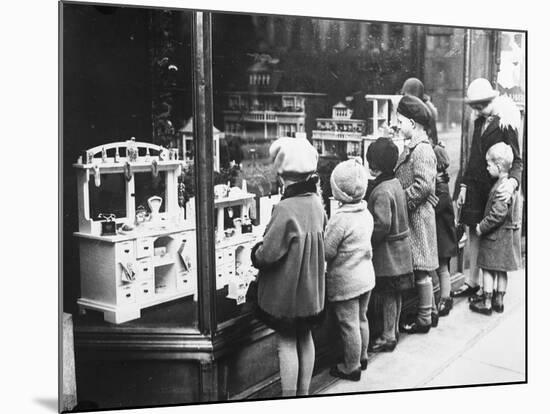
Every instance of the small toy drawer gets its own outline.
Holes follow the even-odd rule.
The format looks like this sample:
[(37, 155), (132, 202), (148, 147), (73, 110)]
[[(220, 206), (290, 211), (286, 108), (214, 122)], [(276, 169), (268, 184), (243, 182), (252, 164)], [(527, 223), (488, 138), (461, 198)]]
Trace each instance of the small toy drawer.
[(228, 281), (235, 276), (235, 269), (236, 271), (235, 264), (233, 263), (227, 263), (223, 266), (223, 270), (226, 280), (227, 281)]
[(224, 266), (217, 266), (216, 269), (216, 289), (218, 290), (223, 288), (228, 282), (226, 275), (225, 268)]
[(223, 263), (227, 265), (233, 265), (234, 268), (235, 262), (235, 250), (233, 249), (225, 249), (224, 253), (223, 257), (224, 255)]
[(147, 259), (142, 259), (136, 262), (136, 278), (140, 280), (152, 279), (154, 275), (154, 270), (152, 260), (151, 258), (145, 258)]
[(134, 288), (133, 284), (126, 284), (117, 287), (116, 293), (117, 299), (117, 305), (121, 305), (133, 303), (136, 301)]
[(225, 262), (225, 249), (221, 249), (223, 250), (216, 250), (216, 266), (217, 268), (222, 266)]
[(138, 302), (145, 302), (149, 300), (153, 297), (155, 289), (154, 288), (154, 284), (152, 280), (147, 280), (149, 281), (142, 281), (137, 283), (136, 289), (137, 293), (136, 292)]
[(133, 260), (135, 256), (134, 243), (133, 241), (127, 241), (116, 244), (116, 249), (117, 261), (126, 263)]
[(176, 285), (176, 289), (179, 291), (192, 291), (193, 289), (193, 283), (192, 276), (191, 272), (183, 271), (177, 273)]
[(136, 240), (136, 257), (139, 258), (152, 256), (154, 251), (154, 239), (152, 238), (142, 238)]

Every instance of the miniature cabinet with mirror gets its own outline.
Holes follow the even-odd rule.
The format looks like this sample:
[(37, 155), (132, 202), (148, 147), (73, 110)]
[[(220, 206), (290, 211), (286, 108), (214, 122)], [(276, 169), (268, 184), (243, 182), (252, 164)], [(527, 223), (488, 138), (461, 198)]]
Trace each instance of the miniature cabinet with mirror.
[[(74, 166), (77, 175), (79, 231), (74, 233), (79, 245), (80, 261), (81, 294), (77, 301), (81, 313), (91, 310), (102, 312), (104, 320), (116, 324), (140, 318), (142, 309), (182, 298), (197, 300), (196, 229), (193, 198), (188, 199), (181, 193), (185, 161), (178, 160), (177, 152), (152, 144), (132, 140), (100, 146), (87, 150)], [(260, 228), (251, 224), (248, 216), (256, 211), (254, 194), (246, 193), (246, 184), (242, 187), (216, 186), (215, 209), (217, 213), (216, 240), (216, 289), (238, 305), (244, 302), (249, 283), (256, 276), (250, 262), (250, 249), (260, 236)], [(223, 216), (232, 216), (234, 212), (238, 215), (227, 223)]]

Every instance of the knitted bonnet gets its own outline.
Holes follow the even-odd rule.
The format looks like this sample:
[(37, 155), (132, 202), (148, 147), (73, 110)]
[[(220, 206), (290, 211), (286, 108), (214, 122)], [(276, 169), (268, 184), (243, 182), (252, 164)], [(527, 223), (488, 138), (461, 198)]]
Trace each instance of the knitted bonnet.
[(355, 158), (340, 163), (335, 167), (331, 175), (330, 182), (333, 196), (339, 201), (343, 203), (354, 203), (359, 201), (364, 197), (368, 182), (368, 178), (366, 170), (359, 159)]

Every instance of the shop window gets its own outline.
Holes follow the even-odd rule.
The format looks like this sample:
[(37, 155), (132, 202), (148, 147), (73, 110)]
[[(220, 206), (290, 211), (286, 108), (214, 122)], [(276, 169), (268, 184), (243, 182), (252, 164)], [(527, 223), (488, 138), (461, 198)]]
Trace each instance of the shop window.
[[(192, 115), (191, 50), (191, 12), (132, 8), (113, 8), (113, 14), (101, 14), (95, 6), (63, 5), (67, 24), (65, 36), (72, 41), (65, 44), (64, 53), (70, 57), (81, 56), (80, 51), (86, 49), (93, 64), (79, 64), (79, 78), (66, 75), (75, 72), (70, 59), (64, 62), (64, 92), (66, 97), (63, 112), (65, 137), (77, 137), (64, 147), (66, 191), (65, 216), (78, 218), (74, 223), (65, 222), (71, 233), (65, 235), (64, 258), (77, 257), (81, 262), (74, 264), (67, 259), (63, 268), (78, 280), (80, 289), (65, 293), (64, 310), (78, 308), (80, 315), (74, 312), (77, 326), (93, 325), (100, 328), (133, 329), (137, 327), (159, 328), (168, 327), (197, 332), (197, 234), (195, 217), (192, 130), (187, 131), (186, 126)], [(187, 154), (182, 153), (182, 138), (190, 131)], [(148, 102), (137, 112), (136, 100)], [(132, 119), (150, 119), (142, 124)], [(114, 98), (117, 104), (116, 112), (111, 106)], [(90, 123), (97, 123), (97, 128), (89, 129)], [(136, 96), (138, 90), (148, 91)], [(125, 69), (131, 64), (136, 70)], [(94, 95), (92, 102), (85, 97)], [(122, 34), (114, 38), (113, 32)], [(107, 39), (110, 47), (104, 48)]]

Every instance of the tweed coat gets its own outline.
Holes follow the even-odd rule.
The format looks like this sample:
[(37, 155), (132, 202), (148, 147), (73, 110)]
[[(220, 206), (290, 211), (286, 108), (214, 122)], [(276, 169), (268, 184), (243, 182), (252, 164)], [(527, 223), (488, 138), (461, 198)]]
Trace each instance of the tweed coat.
[(373, 263), (376, 277), (394, 277), (412, 273), (413, 269), (406, 197), (400, 183), (397, 179), (394, 178), (380, 182), (373, 190), (368, 199), (368, 207), (374, 219), (374, 228), (372, 236), (373, 258)]
[(513, 271), (519, 269), (521, 262), (521, 229), (522, 205), (521, 196), (519, 191), (515, 191), (508, 203), (498, 200), (496, 197), (498, 187), (503, 181), (502, 177), (494, 185), (489, 194), (489, 200), (485, 209), (483, 218), (479, 225), (481, 233), (477, 265), (483, 269), (497, 271)]
[(406, 145), (397, 162), (395, 170), (396, 177), (400, 182), (405, 192), (408, 210), (411, 245), (414, 270), (431, 271), (438, 268), (438, 257), (435, 213), (434, 206), (438, 203), (435, 194), (436, 177), (437, 173), (436, 168), (437, 163), (435, 154), (426, 134), (422, 133), (415, 137)]

